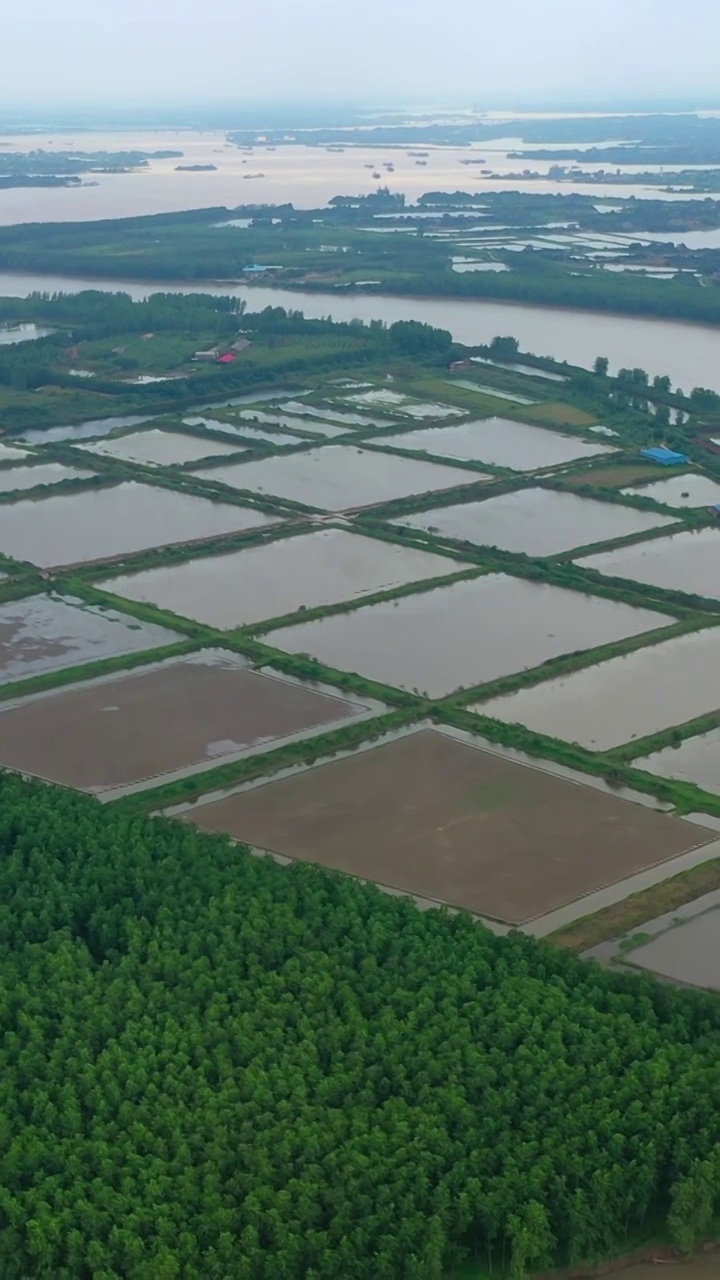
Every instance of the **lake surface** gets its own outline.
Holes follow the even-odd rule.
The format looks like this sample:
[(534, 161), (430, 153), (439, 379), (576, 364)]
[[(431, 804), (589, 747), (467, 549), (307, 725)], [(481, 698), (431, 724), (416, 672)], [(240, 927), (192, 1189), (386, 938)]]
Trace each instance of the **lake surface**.
[(180, 615), (224, 629), (255, 623), (297, 611), (355, 599), (408, 583), (458, 572), (465, 567), (462, 562), (335, 529), (325, 529), (233, 553), (194, 560), (178, 565), (113, 579), (103, 585), (115, 594), (139, 601), (154, 603)]
[(197, 461), (210, 457), (242, 453), (244, 446), (240, 443), (222, 443), (213, 439), (203, 440), (194, 436), (155, 429), (151, 429), (84, 445), (85, 450), (103, 456), (146, 465), (180, 465)]
[[(137, 300), (156, 292), (212, 292), (244, 298), (253, 312), (273, 305), (301, 311), (309, 318), (331, 317), (336, 320), (416, 320), (449, 330), (456, 341), (473, 345), (490, 342), (497, 335), (515, 335), (523, 350), (590, 368), (599, 354), (608, 357), (612, 372), (621, 367), (640, 367), (652, 374), (670, 374), (674, 384), (688, 391), (697, 385), (720, 391), (720, 368), (717, 358), (719, 328), (708, 325), (501, 302), (434, 298), (407, 298), (378, 295), (314, 293), (230, 284), (150, 283), (19, 272), (0, 272), (0, 296), (25, 296), (34, 291), (71, 292), (94, 288), (114, 293), (121, 289)], [(246, 402), (263, 399), (259, 394), (244, 398)], [(46, 434), (35, 432), (25, 438), (40, 438)], [(240, 403), (243, 397), (219, 403)], [(275, 399), (278, 393), (270, 392), (264, 398)]]
[(681, 532), (643, 544), (588, 556), (578, 560), (578, 565), (596, 570), (603, 574), (625, 578), (655, 586), (713, 598), (720, 595), (720, 530), (708, 528)]
[(384, 437), (376, 442), (379, 448), (389, 446), (412, 450), (425, 451), (437, 456), (467, 461), (472, 460), (522, 472), (555, 466), (583, 458), (606, 455), (614, 451), (606, 446), (588, 443), (542, 428), (497, 417), (491, 417), (454, 426), (440, 426), (405, 432), (396, 436)]
[[(508, 723), (520, 723), (539, 732), (597, 750), (606, 750), (688, 721), (720, 708), (720, 629), (714, 628), (675, 638), (606, 661), (567, 676), (476, 705), (475, 710)], [(663, 620), (660, 615), (655, 615), (660, 626)]]
[(47, 568), (97, 560), (179, 542), (184, 542), (276, 523), (276, 519), (255, 511), (133, 482), (127, 482), (110, 488), (44, 497), (37, 500), (22, 500), (0, 506), (0, 551), (13, 558)]
[(16, 325), (7, 325), (0, 324), (0, 345), (13, 345), (24, 341), (35, 340), (47, 336), (54, 332), (53, 329), (39, 326), (33, 323), (24, 323)]
[(368, 606), (348, 615), (336, 615), (273, 632), (271, 644), (294, 653), (307, 653), (334, 667), (366, 676), (382, 683), (438, 697), (532, 667), (561, 654), (591, 648), (664, 625), (659, 614), (542, 584), (527, 582), (504, 575), (493, 574), (389, 602)]
[(286, 456), (278, 455), (260, 460), (209, 468), (192, 472), (198, 479), (218, 481), (235, 488), (288, 499), (322, 510), (335, 511), (359, 508), (386, 502), (392, 499), (476, 483), (480, 477), (477, 473), (394, 456), (389, 456), (353, 447), (333, 444)]
[(407, 516), (398, 522), (408, 526), (438, 533), (442, 536), (536, 556), (554, 555), (580, 544), (585, 546), (635, 534), (640, 534), (665, 523), (672, 523), (671, 518), (582, 497), (535, 487), (477, 502), (454, 505)]

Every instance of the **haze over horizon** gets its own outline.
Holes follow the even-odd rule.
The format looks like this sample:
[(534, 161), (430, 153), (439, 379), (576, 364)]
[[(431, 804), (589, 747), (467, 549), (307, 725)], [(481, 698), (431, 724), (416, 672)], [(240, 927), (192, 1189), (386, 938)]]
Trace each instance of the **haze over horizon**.
[(576, 0), (520, 0), (503, 8), (480, 0), (459, 0), (451, 7), (434, 0), (369, 0), (360, 8), (329, 0), (262, 0), (219, 0), (204, 10), (189, 0), (176, 0), (172, 7), (155, 0), (67, 0), (61, 7), (46, 0), (25, 0), (4, 23), (0, 101), (4, 107), (35, 107), (197, 104), (380, 102), (388, 106), (402, 102), (443, 101), (515, 104), (579, 102), (607, 107), (610, 102), (685, 101), (688, 106), (712, 105), (718, 98), (716, 49), (720, 36), (720, 7), (715, 0), (632, 0), (607, 0), (591, 15), (579, 17)]

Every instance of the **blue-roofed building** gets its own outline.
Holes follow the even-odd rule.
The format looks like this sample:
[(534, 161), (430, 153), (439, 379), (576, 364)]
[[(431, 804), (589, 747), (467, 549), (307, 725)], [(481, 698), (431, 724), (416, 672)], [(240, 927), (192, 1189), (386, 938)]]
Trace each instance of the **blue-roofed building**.
[(673, 466), (686, 464), (689, 460), (687, 455), (686, 455), (661, 446), (645, 448), (640, 451), (642, 457), (663, 466)]

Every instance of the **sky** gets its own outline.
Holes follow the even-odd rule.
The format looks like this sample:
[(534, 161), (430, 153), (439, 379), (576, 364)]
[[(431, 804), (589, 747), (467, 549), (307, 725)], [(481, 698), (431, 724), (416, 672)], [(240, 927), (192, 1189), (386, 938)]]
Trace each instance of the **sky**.
[(698, 106), (719, 104), (720, 0), (567, 0), (328, 0), (123, 0), (7, 0), (0, 45), (0, 102), (4, 107), (79, 104), (135, 105), (296, 102), (377, 104), (461, 102), (480, 106), (596, 102), (602, 106), (642, 100), (687, 100)]

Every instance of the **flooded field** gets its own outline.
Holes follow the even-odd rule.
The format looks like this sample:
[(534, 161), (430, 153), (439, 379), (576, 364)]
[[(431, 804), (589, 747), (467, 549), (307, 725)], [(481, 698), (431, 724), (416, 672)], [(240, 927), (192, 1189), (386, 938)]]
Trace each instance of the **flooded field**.
[(243, 444), (224, 443), (211, 439), (205, 440), (178, 432), (172, 432), (159, 429), (151, 429), (122, 436), (84, 443), (82, 448), (99, 455), (145, 465), (180, 465), (198, 461), (204, 458), (243, 452)]
[(624, 489), (622, 492), (649, 498), (672, 507), (696, 507), (720, 504), (720, 484), (709, 477), (697, 474), (687, 474), (674, 476), (648, 485)]
[(714, 598), (720, 595), (720, 531), (712, 528), (681, 532), (643, 544), (588, 556), (578, 560), (577, 564), (610, 576), (616, 576), (667, 589)]
[(330, 445), (287, 456), (278, 455), (264, 459), (192, 472), (200, 479), (215, 480), (236, 488), (288, 499), (325, 511), (350, 510), (383, 503), (395, 498), (447, 489), (479, 481), (478, 473), (363, 450), (352, 446)]
[[(466, 411), (441, 403), (422, 403), (403, 393), (386, 388), (378, 388), (350, 395), (345, 397), (347, 403), (373, 407), (379, 405), (403, 416), (422, 419), (440, 419), (463, 416)], [(376, 421), (375, 425), (391, 425), (390, 422), (380, 423)]]
[[(635, 948), (628, 954), (626, 962), (678, 983), (720, 990), (720, 909), (714, 909), (694, 917), (652, 939), (646, 945)], [(720, 1274), (720, 1263), (716, 1258), (714, 1275)]]
[[(687, 740), (676, 746), (672, 746), (643, 758), (637, 762), (639, 767), (664, 777), (695, 783), (705, 790), (716, 793), (720, 791), (720, 730), (716, 729), (709, 732)], [(720, 694), (717, 703), (720, 705)]]
[(454, 426), (425, 428), (382, 439), (378, 444), (412, 450), (426, 451), (440, 457), (476, 461), (521, 472), (550, 467), (588, 457), (603, 455), (613, 452), (606, 446), (586, 443), (546, 429), (495, 417)]
[(46, 463), (35, 465), (18, 466), (0, 470), (0, 492), (20, 491), (38, 486), (52, 485), (71, 480), (89, 480), (93, 472), (68, 467), (59, 463)]
[(0, 443), (0, 463), (7, 463), (13, 461), (28, 461), (29, 457), (29, 450), (21, 446), (12, 446), (4, 443)]
[[(286, 432), (278, 431), (263, 430), (243, 421), (231, 422), (201, 417), (189, 417), (182, 420), (186, 426), (198, 426), (224, 433), (230, 437), (240, 432), (244, 438), (260, 443), (280, 446), (287, 445), (296, 445), (303, 443), (301, 439)], [(236, 449), (241, 449), (243, 445), (238, 445)], [(220, 446), (220, 451), (223, 451), (224, 446)]]
[[(290, 402), (281, 406), (285, 411), (304, 415), (313, 421), (306, 421), (309, 430), (323, 430), (322, 420), (328, 420), (332, 423), (342, 424), (344, 430), (349, 430), (361, 427), (384, 427), (392, 425), (392, 419), (382, 419), (375, 416), (371, 417), (334, 408), (321, 408), (296, 402)], [(349, 401), (356, 397), (347, 397)], [(318, 426), (317, 419), (321, 420)]]
[(308, 609), (349, 600), (395, 588), (406, 583), (454, 573), (466, 567), (461, 562), (336, 529), (325, 529), (228, 554), (196, 559), (186, 563), (109, 580), (103, 585), (115, 594), (139, 601), (153, 603), (178, 614), (225, 630), (293, 613), (303, 607)]
[(720, 708), (720, 628), (709, 628), (617, 657), (570, 675), (476, 705), (476, 711), (503, 721), (523, 724), (534, 730), (596, 750), (606, 750), (690, 720)]
[(89, 605), (72, 597), (42, 595), (0, 605), (0, 683), (6, 683), (118, 655), (140, 652), (171, 643), (179, 637), (172, 631), (133, 619), (111, 610)]
[(76, 441), (109, 434), (116, 429), (129, 428), (149, 422), (155, 415), (146, 414), (109, 417), (104, 419), (90, 420), (80, 423), (47, 428), (26, 430), (18, 438), (32, 444), (54, 443), (66, 441), (72, 443)]
[(37, 339), (48, 336), (55, 331), (51, 328), (39, 326), (31, 322), (15, 324), (0, 324), (0, 345), (9, 345)]
[(0, 551), (9, 557), (47, 568), (105, 559), (150, 548), (191, 541), (276, 523), (276, 519), (256, 511), (133, 482), (125, 482), (114, 487), (20, 501), (0, 506)]
[(636, 533), (640, 534), (665, 523), (672, 523), (671, 518), (542, 488), (530, 488), (478, 502), (450, 506), (403, 517), (401, 524), (437, 533), (442, 536), (536, 556), (553, 555), (579, 545), (587, 546)]
[(95, 793), (238, 758), (247, 752), (297, 735), (337, 726), (368, 710), (361, 705), (305, 687), (278, 676), (250, 671), (239, 656), (219, 650), (209, 650), (0, 706), (0, 764), (7, 767)]
[(430, 728), (283, 779), (245, 789), (216, 802), (194, 805), (185, 817), (204, 830), (221, 831), (263, 849), (351, 873), (425, 898), (448, 903), (507, 923), (521, 924), (639, 870), (673, 858), (711, 833), (641, 806), (516, 763)]
[[(256, 424), (264, 424), (270, 426), (284, 427), (290, 430), (298, 432), (300, 437), (307, 437), (308, 432), (315, 432), (327, 435), (345, 435), (345, 428), (331, 425), (328, 432), (325, 423), (319, 423), (281, 412), (249, 410), (237, 413), (236, 422), (239, 429), (244, 430), (246, 422), (250, 427)], [(223, 429), (228, 429), (228, 424), (223, 424)], [(301, 439), (295, 439), (294, 443), (300, 443)]]
[(271, 644), (294, 653), (308, 653), (333, 667), (354, 672), (389, 685), (418, 691), (432, 697), (442, 697), (459, 688), (468, 688), (535, 666), (561, 654), (587, 649), (662, 626), (665, 620), (656, 613), (538, 583), (493, 574), (395, 600), (373, 605), (347, 615), (338, 615), (285, 628), (272, 634)]
[(500, 390), (491, 386), (482, 385), (468, 380), (456, 379), (447, 379), (447, 384), (451, 386), (459, 387), (494, 397), (523, 405), (533, 405), (538, 403), (537, 399), (529, 398), (525, 396), (511, 393)]

